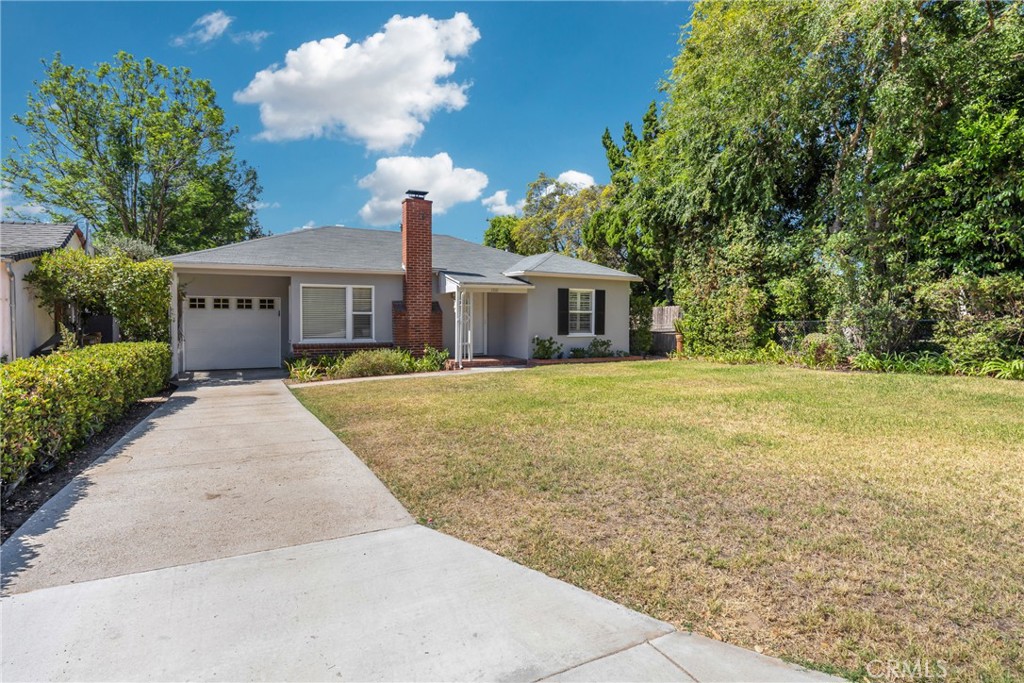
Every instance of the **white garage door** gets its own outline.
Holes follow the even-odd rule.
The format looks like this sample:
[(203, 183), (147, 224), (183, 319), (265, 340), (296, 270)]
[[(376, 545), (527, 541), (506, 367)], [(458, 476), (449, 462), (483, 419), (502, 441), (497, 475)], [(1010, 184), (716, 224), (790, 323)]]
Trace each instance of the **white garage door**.
[(280, 342), (281, 334), (280, 298), (208, 296), (203, 297), (187, 297), (183, 305), (184, 366), (186, 370), (210, 370), (279, 367), (281, 362)]

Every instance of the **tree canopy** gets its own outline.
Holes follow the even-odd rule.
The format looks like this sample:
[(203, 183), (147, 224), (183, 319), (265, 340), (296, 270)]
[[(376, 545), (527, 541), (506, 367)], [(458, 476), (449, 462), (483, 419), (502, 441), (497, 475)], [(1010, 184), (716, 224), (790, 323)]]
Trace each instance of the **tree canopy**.
[(684, 307), (744, 313), (742, 326), (764, 330), (771, 319), (826, 318), (858, 333), (865, 347), (889, 351), (904, 342), (905, 321), (923, 315), (919, 291), (928, 284), (960, 274), (990, 275), (1024, 271), (1024, 9), (1021, 0), (911, 3), (900, 0), (826, 0), (780, 3), (740, 3), (706, 0), (698, 3), (665, 87), (668, 98), (661, 112), (649, 108), (639, 137), (627, 124), (620, 147), (607, 132), (604, 141), (612, 177), (611, 203), (591, 221), (584, 241), (594, 248), (607, 246), (618, 261)]
[(600, 208), (605, 200), (605, 187), (597, 184), (585, 187), (560, 181), (541, 172), (537, 179), (528, 186), (522, 217), (517, 221), (513, 235), (515, 244), (520, 254), (529, 255), (551, 251), (574, 257), (589, 258), (590, 252), (584, 243), (584, 230), (591, 218)]
[(68, 221), (83, 219), (94, 225), (99, 233), (140, 239), (164, 253), (211, 247), (262, 234), (253, 206), (261, 191), (255, 171), (235, 158), (232, 140), (237, 130), (228, 127), (209, 81), (193, 78), (187, 68), (167, 67), (120, 52), (111, 63), (101, 63), (91, 70), (65, 64), (59, 53), (45, 66), (45, 77), (28, 96), (26, 112), (12, 118), (24, 131), (24, 137), (13, 136), (13, 150), (3, 162), (3, 182), (31, 202), (44, 206), (51, 220)]

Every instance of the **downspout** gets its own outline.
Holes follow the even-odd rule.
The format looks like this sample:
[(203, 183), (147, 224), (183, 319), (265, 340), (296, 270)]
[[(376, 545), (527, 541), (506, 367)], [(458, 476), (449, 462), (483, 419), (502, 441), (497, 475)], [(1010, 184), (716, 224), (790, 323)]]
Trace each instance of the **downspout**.
[(16, 277), (10, 261), (5, 260), (4, 263), (9, 279), (10, 338), (11, 342), (11, 356), (9, 360), (13, 361), (17, 358), (16, 319), (17, 308), (16, 305)]

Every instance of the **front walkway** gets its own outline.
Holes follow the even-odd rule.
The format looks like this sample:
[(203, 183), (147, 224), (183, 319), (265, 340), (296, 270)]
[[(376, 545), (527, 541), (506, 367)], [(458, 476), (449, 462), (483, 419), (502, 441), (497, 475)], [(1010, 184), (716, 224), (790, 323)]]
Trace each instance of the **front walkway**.
[(415, 523), (372, 473), (276, 379), (228, 375), (185, 384), (167, 403), (49, 502), (3, 545), (2, 670), (4, 680), (541, 680), (828, 680), (825, 676), (693, 635), (673, 632), (672, 627)]

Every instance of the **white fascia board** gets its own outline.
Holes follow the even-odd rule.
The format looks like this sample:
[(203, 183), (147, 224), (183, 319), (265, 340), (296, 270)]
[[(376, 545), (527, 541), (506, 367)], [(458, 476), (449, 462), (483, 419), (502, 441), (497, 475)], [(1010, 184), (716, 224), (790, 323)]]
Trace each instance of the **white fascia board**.
[(524, 293), (530, 290), (534, 289), (534, 285), (527, 283), (513, 285), (511, 284), (490, 284), (478, 283), (464, 284), (446, 274), (445, 279), (443, 293), (454, 293), (457, 289), (461, 289), (465, 291), (484, 291), (494, 293)]

